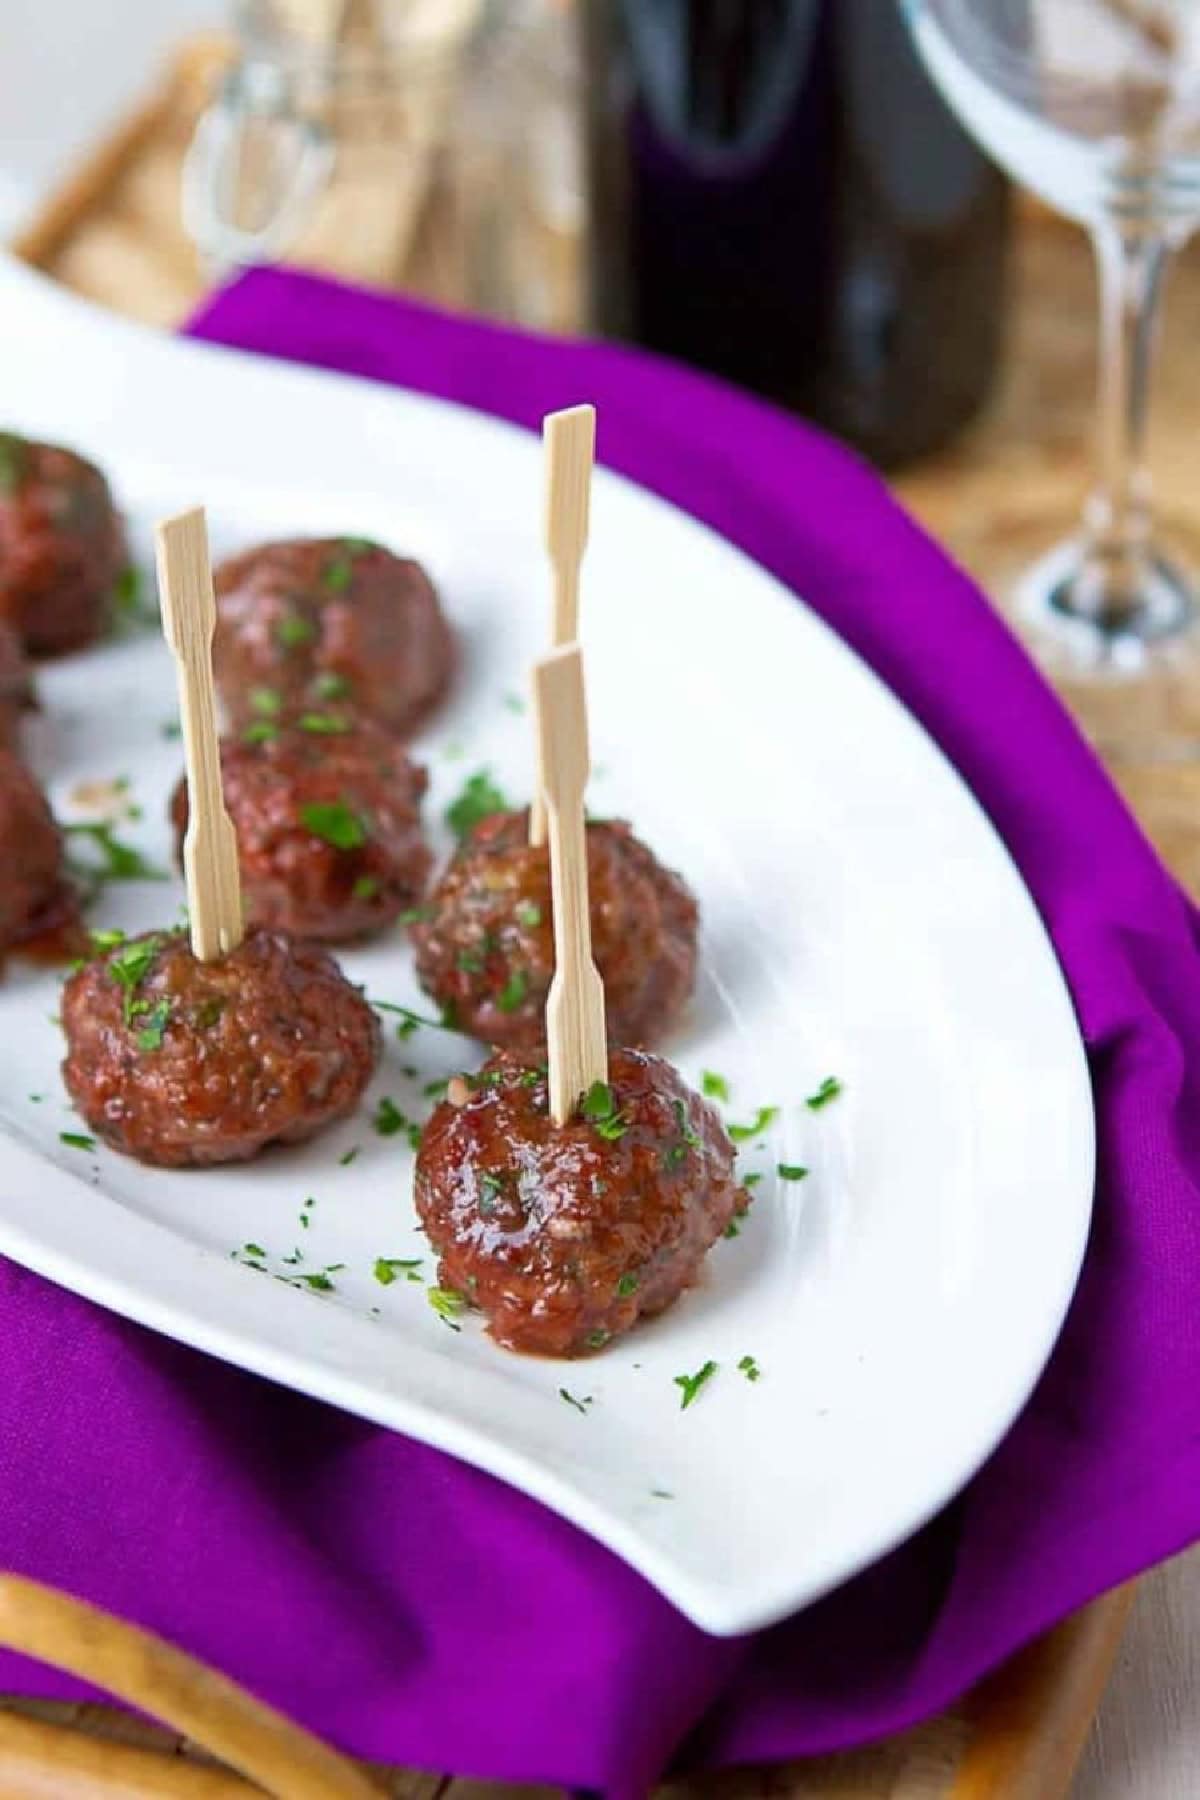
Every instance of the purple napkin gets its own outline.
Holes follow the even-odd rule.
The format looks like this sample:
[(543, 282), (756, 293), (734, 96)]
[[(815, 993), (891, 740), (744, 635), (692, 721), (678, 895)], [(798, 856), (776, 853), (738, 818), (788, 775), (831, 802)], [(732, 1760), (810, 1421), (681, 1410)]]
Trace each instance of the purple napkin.
[[(1086, 1033), (1100, 1121), (1098, 1213), (1081, 1286), (1050, 1368), (1017, 1426), (964, 1494), (912, 1542), (808, 1612), (752, 1640), (709, 1640), (606, 1551), (502, 1484), (429, 1450), (125, 1324), (9, 1264), (0, 1268), (0, 1563), (58, 1583), (163, 1631), (347, 1749), (397, 1762), (638, 1795), (674, 1758), (711, 1764), (813, 1753), (873, 1738), (939, 1709), (1025, 1640), (1087, 1599), (1200, 1537), (1200, 974), (1191, 912), (1055, 699), (969, 581), (895, 508), (879, 480), (836, 446), (766, 406), (708, 380), (621, 348), (541, 341), (301, 275), (258, 271), (215, 300), (192, 328), (197, 336), (403, 384), (533, 426), (546, 410), (587, 398), (599, 404), (601, 458), (716, 527), (812, 603), (907, 702), (958, 765), (1004, 835), (1052, 931)], [(0, 1655), (0, 1691), (79, 1695), (80, 1688)]]

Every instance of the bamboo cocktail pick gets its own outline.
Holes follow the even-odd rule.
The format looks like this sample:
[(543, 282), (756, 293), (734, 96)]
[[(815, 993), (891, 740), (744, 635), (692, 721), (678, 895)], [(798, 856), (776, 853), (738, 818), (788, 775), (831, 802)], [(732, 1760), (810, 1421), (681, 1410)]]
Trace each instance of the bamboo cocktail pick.
[(190, 818), (182, 850), (193, 954), (201, 961), (212, 961), (237, 948), (244, 934), (236, 838), (223, 801), (212, 665), (215, 610), (205, 516), (199, 508), (160, 523), (156, 535), (158, 576), (164, 634), (176, 658)]
[(544, 796), (548, 814), (555, 956), (555, 972), (547, 999), (545, 1018), (548, 1052), (550, 1112), (555, 1125), (565, 1125), (592, 1084), (608, 1079), (604, 989), (592, 957), (584, 804), (589, 758), (582, 658), (578, 645), (570, 645), (549, 655), (534, 666), (533, 689), (538, 738), (539, 792)]
[[(545, 476), (545, 540), (553, 578), (551, 644), (555, 649), (574, 642), (578, 636), (580, 566), (588, 539), (590, 486), (594, 459), (595, 407), (582, 405), (546, 415), (543, 424)], [(530, 843), (537, 846), (546, 842), (546, 816), (542, 794), (534, 794), (530, 817)]]

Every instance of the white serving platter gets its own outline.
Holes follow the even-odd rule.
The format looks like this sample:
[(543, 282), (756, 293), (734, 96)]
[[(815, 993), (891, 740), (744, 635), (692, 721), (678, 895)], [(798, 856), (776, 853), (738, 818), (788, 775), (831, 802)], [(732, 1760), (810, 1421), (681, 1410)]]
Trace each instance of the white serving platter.
[[(731, 1082), (733, 1120), (777, 1104), (779, 1121), (741, 1160), (764, 1176), (741, 1236), (715, 1246), (706, 1281), (660, 1319), (583, 1365), (520, 1359), (494, 1348), (474, 1321), (448, 1331), (417, 1282), (376, 1283), (374, 1259), (430, 1257), (411, 1208), (411, 1155), (402, 1137), (377, 1137), (369, 1115), (381, 1094), (421, 1117), (423, 1086), (479, 1059), (470, 1044), (430, 1028), (389, 1046), (363, 1115), (310, 1146), (229, 1170), (170, 1174), (64, 1145), (59, 1133), (79, 1129), (60, 1088), (56, 974), (13, 962), (0, 991), (0, 1252), (150, 1327), (474, 1462), (540, 1499), (620, 1554), (704, 1629), (746, 1632), (803, 1606), (895, 1545), (949, 1499), (988, 1455), (1025, 1401), (1054, 1343), (1078, 1274), (1090, 1216), (1095, 1141), (1087, 1070), (1068, 994), (1033, 904), (985, 816), (921, 728), (825, 626), (749, 559), (671, 507), (604, 471), (596, 478), (583, 613), (593, 709), (594, 811), (623, 816), (695, 885), (704, 914), (703, 977), (691, 1014), (666, 1049), (693, 1082), (712, 1069)], [(169, 339), (104, 315), (13, 263), (0, 266), (0, 314), (9, 346), (3, 425), (76, 445), (109, 471), (146, 567), (154, 517), (203, 501), (218, 554), (275, 534), (369, 534), (428, 563), (462, 639), (463, 670), (452, 700), (416, 744), (432, 775), (428, 814), (443, 849), (442, 812), (467, 775), (486, 765), (516, 800), (528, 796), (528, 719), (510, 706), (544, 637), (547, 603), (539, 543), (540, 449), (535, 437), (467, 411), (368, 384)], [(127, 775), (145, 816), (124, 834), (166, 868), (165, 798), (179, 768), (172, 669), (163, 646), (150, 634), (46, 667), (29, 753), (64, 818), (79, 781)], [(139, 930), (176, 917), (183, 891), (172, 881), (109, 887), (90, 922)], [(343, 959), (373, 997), (422, 1006), (400, 935)], [(282, 1274), (343, 1264), (328, 1295), (299, 1290), (242, 1266), (230, 1252), (255, 1242)], [(720, 1369), (686, 1412), (673, 1378), (713, 1359)], [(845, 1084), (835, 1104), (811, 1112), (805, 1098), (831, 1073)], [(808, 1165), (804, 1183), (776, 1179), (778, 1162)], [(749, 1354), (763, 1372), (753, 1384), (736, 1367)], [(592, 1401), (581, 1416), (561, 1388)]]

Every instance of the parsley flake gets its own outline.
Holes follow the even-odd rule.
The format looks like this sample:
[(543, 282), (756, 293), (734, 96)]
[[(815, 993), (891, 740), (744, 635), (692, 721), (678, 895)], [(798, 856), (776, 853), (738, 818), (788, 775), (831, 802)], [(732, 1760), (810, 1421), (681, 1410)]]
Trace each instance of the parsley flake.
[(756, 1186), (763, 1180), (762, 1172), (756, 1171), (746, 1174), (742, 1179), (741, 1185), (747, 1189), (751, 1189)]
[(806, 1178), (809, 1172), (808, 1168), (800, 1165), (781, 1163), (776, 1164), (776, 1172), (781, 1180), (789, 1182), (797, 1182)]
[(300, 819), (308, 831), (336, 849), (347, 851), (362, 847), (368, 840), (369, 832), (362, 818), (343, 800), (332, 802), (311, 802), (300, 807)]
[(258, 686), (250, 690), (249, 699), (251, 710), (261, 718), (278, 718), (282, 710), (282, 697), (278, 690), (263, 686)]
[(333, 670), (327, 670), (319, 672), (312, 683), (315, 696), (322, 700), (333, 700), (345, 698), (351, 693), (351, 685), (347, 677)]
[(435, 1287), (427, 1290), (427, 1299), (439, 1318), (453, 1330), (458, 1331), (462, 1328), (457, 1321), (457, 1317), (466, 1307), (465, 1297), (456, 1290)]
[(753, 1121), (747, 1125), (731, 1124), (727, 1127), (729, 1135), (735, 1142), (743, 1142), (752, 1140), (762, 1135), (778, 1117), (779, 1107), (767, 1105), (759, 1108)]
[(703, 1070), (702, 1075), (702, 1091), (705, 1097), (715, 1099), (723, 1103), (728, 1103), (730, 1098), (730, 1087), (727, 1079), (712, 1070)]
[(743, 1373), (748, 1381), (757, 1382), (762, 1375), (754, 1357), (750, 1355), (744, 1355), (737, 1364), (738, 1371)]
[(481, 821), (497, 813), (508, 810), (508, 802), (493, 780), (489, 770), (483, 768), (468, 778), (459, 794), (447, 809), (445, 816), (447, 823), (459, 841), (467, 839)]
[(542, 923), (543, 915), (542, 908), (536, 903), (528, 901), (522, 901), (516, 907), (514, 913), (517, 923), (526, 928), (531, 929), (538, 927)]
[(96, 1141), (94, 1137), (84, 1134), (64, 1131), (59, 1134), (61, 1143), (72, 1148), (85, 1151), (90, 1151), (96, 1149)]
[(375, 1259), (373, 1271), (374, 1278), (380, 1285), (387, 1286), (391, 1285), (403, 1276), (410, 1282), (421, 1282), (421, 1277), (418, 1272), (423, 1262), (424, 1258), (404, 1259), (379, 1257)]
[(300, 716), (297, 722), (300, 729), (312, 735), (339, 735), (347, 733), (351, 730), (351, 722), (343, 716), (313, 712), (306, 712)]
[(339, 1159), (339, 1166), (348, 1166), (357, 1158), (360, 1153), (360, 1146), (356, 1145), (346, 1150)]
[(819, 1110), (837, 1098), (843, 1092), (843, 1084), (837, 1077), (828, 1076), (820, 1084), (816, 1092), (807, 1097), (805, 1104), (812, 1110)]
[(637, 1290), (640, 1284), (640, 1276), (634, 1272), (627, 1272), (620, 1277), (617, 1284), (616, 1292), (619, 1297), (624, 1298), (632, 1296)]
[(594, 1403), (594, 1397), (590, 1395), (578, 1399), (564, 1387), (560, 1387), (558, 1392), (561, 1399), (581, 1414), (586, 1416), (587, 1408)]
[(307, 618), (297, 613), (289, 613), (280, 619), (276, 627), (275, 637), (282, 648), (290, 650), (312, 642), (317, 634), (315, 625)]
[(145, 880), (162, 881), (169, 879), (167, 872), (151, 864), (138, 849), (122, 842), (116, 835), (112, 824), (102, 821), (71, 822), (62, 827), (65, 834), (88, 845), (94, 853), (85, 861), (76, 862), (74, 872), (85, 886), (96, 892), (108, 882)]
[(156, 1003), (150, 1011), (143, 1027), (137, 1031), (135, 1040), (138, 1048), (143, 1051), (150, 1052), (158, 1050), (162, 1045), (165, 1029), (171, 1015), (171, 1001), (165, 998)]
[(673, 1378), (674, 1384), (681, 1389), (681, 1410), (686, 1410), (694, 1401), (702, 1389), (717, 1371), (719, 1365), (711, 1359), (704, 1363), (698, 1371), (691, 1375), (679, 1375)]
[(608, 1141), (618, 1141), (628, 1129), (628, 1124), (619, 1111), (611, 1088), (607, 1083), (596, 1081), (589, 1089), (580, 1106), (581, 1114), (593, 1127), (599, 1136)]
[(510, 972), (503, 988), (496, 997), (496, 1004), (500, 1011), (507, 1014), (513, 1013), (520, 1007), (528, 992), (528, 978), (526, 973), (521, 967), (514, 967)]
[(370, 874), (363, 874), (356, 879), (351, 890), (353, 899), (361, 901), (367, 901), (376, 897), (380, 890), (381, 883), (378, 877)]
[(268, 719), (254, 720), (242, 732), (242, 742), (252, 746), (277, 740), (279, 733), (279, 727)]

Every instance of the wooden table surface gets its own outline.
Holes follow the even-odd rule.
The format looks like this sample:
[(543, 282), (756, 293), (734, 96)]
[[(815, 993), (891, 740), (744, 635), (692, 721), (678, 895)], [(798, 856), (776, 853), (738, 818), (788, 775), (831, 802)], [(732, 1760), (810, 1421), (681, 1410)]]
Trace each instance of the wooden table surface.
[[(897, 493), (990, 592), (1001, 597), (1015, 571), (1072, 524), (1085, 488), (1093, 374), (1095, 304), (1088, 247), (1077, 233), (1052, 221), (1029, 218), (1020, 230), (1013, 279), (1011, 339), (1003, 377), (984, 416), (954, 448), (895, 479)], [(1044, 1800), (1062, 1792), (1124, 1612), (1120, 1597), (1079, 1616), (944, 1718), (867, 1752), (778, 1769), (673, 1785), (663, 1791), (675, 1800), (694, 1794), (850, 1797), (862, 1800), (934, 1800), (935, 1796)], [(1120, 1665), (1121, 1683), (1088, 1747), (1076, 1787), (1082, 1800), (1179, 1800), (1200, 1794), (1200, 1761), (1170, 1763), (1154, 1728), (1172, 1731), (1196, 1702), (1195, 1679), (1200, 1662), (1200, 1623), (1184, 1624), (1200, 1612), (1200, 1557), (1144, 1582)], [(1141, 686), (1068, 686), (1067, 697), (1164, 857), (1194, 892), (1200, 883), (1200, 679), (1176, 670)], [(1200, 420), (1200, 362), (1189, 340), (1200, 297), (1200, 257), (1192, 257), (1178, 271), (1171, 302), (1155, 436), (1155, 464), (1166, 516), (1200, 567), (1200, 518), (1192, 494), (1196, 427)], [(20, 1709), (72, 1720), (91, 1733), (189, 1755), (189, 1746), (138, 1721), (94, 1708)], [(382, 1789), (415, 1800), (480, 1800), (500, 1790), (429, 1774), (392, 1771)], [(1164, 1650), (1193, 1684), (1172, 1687), (1160, 1661)], [(0, 1751), (0, 1797), (36, 1790), (7, 1784)], [(1040, 1757), (1033, 1775), (1021, 1760), (1036, 1741)]]

